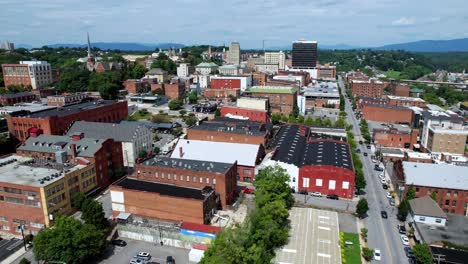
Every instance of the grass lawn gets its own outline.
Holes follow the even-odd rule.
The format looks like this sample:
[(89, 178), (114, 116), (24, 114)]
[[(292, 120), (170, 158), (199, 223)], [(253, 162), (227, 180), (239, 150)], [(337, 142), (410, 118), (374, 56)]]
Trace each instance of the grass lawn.
[(350, 241), (354, 244), (352, 245), (345, 245), (345, 252), (346, 264), (361, 264), (361, 253), (360, 248), (359, 235), (358, 234), (350, 233), (344, 233), (344, 241)]
[(387, 78), (395, 79), (399, 79), (400, 78), (400, 74), (402, 74), (398, 71), (397, 71), (390, 70), (383, 73), (387, 76)]
[(132, 120), (138, 121), (139, 120), (149, 120), (151, 117), (151, 113), (142, 111), (136, 111), (131, 115), (129, 119)]

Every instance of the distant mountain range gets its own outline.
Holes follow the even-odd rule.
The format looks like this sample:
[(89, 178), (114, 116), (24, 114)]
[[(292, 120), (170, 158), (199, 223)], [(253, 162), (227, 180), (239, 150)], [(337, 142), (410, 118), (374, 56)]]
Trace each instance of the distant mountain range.
[(447, 52), (464, 51), (468, 51), (468, 38), (461, 38), (463, 39), (443, 40), (423, 40), (419, 41), (396, 44), (386, 45), (379, 47), (371, 48), (378, 50), (403, 50), (417, 52)]
[[(397, 44), (393, 44), (376, 47), (362, 47), (345, 44), (327, 45), (321, 45), (319, 41), (318, 45), (319, 49), (330, 50), (368, 49), (379, 50), (403, 50), (415, 52), (443, 52), (468, 51), (468, 38), (461, 38), (463, 39), (443, 40), (424, 40)], [(175, 43), (165, 43), (151, 44), (128, 42), (96, 42), (91, 45), (103, 50), (111, 49), (115, 49), (129, 51), (135, 51), (154, 50), (159, 48), (164, 49), (168, 49), (172, 47), (177, 49), (185, 47), (185, 44)], [(86, 44), (52, 44), (47, 46), (52, 48), (65, 47), (86, 47)], [(267, 50), (291, 50), (292, 45), (280, 46), (266, 47)], [(22, 44), (18, 44), (16, 48), (24, 48), (31, 49), (32, 45)]]
[[(130, 51), (137, 51), (154, 50), (159, 48), (163, 49), (176, 48), (176, 49), (185, 47), (185, 45), (177, 43), (166, 43), (150, 44), (127, 42), (95, 42), (90, 44), (93, 46), (102, 50), (107, 50), (109, 49), (114, 50), (114, 49)], [(51, 44), (47, 47), (54, 48), (64, 47), (73, 48), (85, 48), (87, 44)], [(33, 48), (29, 45), (21, 44), (17, 48), (23, 47), (28, 49)]]

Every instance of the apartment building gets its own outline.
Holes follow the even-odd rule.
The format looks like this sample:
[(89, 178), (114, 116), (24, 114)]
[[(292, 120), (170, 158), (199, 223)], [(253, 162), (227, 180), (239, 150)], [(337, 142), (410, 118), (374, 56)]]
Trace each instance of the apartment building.
[(43, 88), (49, 85), (53, 82), (52, 69), (51, 65), (45, 61), (20, 61), (19, 64), (2, 64), (2, 69), (5, 86), (6, 87), (13, 85), (18, 85), (31, 86), (33, 90)]

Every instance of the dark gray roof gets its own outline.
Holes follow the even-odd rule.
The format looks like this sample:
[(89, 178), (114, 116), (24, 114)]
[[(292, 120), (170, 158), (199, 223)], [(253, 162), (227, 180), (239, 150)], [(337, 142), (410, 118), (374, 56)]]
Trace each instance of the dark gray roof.
[(458, 214), (452, 214), (448, 213), (447, 216), (446, 226), (439, 226), (435, 227), (431, 225), (416, 222), (417, 228), (422, 237), (422, 239), (425, 243), (430, 244), (437, 242), (444, 241), (448, 241), (460, 245), (468, 245), (468, 217)]
[(34, 96), (36, 95), (30, 92), (20, 92), (18, 93), (1, 94), (0, 93), (0, 97), (9, 98), (16, 98), (26, 96)]
[(59, 151), (67, 151), (67, 155), (71, 155), (71, 149), (68, 147), (72, 144), (76, 144), (76, 148), (77, 156), (88, 157), (93, 157), (95, 152), (99, 150), (102, 146), (102, 143), (106, 140), (102, 139), (82, 138), (82, 139), (74, 141), (68, 136), (44, 135), (44, 134), (37, 137), (29, 137), (17, 150), (34, 151), (48, 153), (55, 153)]
[(449, 114), (443, 113), (438, 113), (435, 111), (424, 111), (422, 114), (424, 120), (445, 120), (454, 122), (463, 123), (463, 118), (459, 116), (447, 115)]
[(134, 124), (145, 126), (149, 128), (156, 129), (171, 129), (175, 127), (177, 125), (173, 123), (156, 123), (141, 121), (126, 121), (124, 120), (120, 122), (120, 124), (125, 125), (136, 125)]
[(34, 118), (44, 118), (53, 116), (57, 116), (61, 117), (71, 115), (79, 112), (98, 108), (115, 103), (117, 101), (109, 100), (96, 100), (90, 102), (74, 104), (62, 107), (59, 107), (31, 114), (27, 117)]
[(413, 214), (418, 215), (431, 217), (446, 218), (447, 218), (447, 216), (443, 211), (431, 197), (427, 196), (423, 196), (423, 197), (413, 199), (409, 201)]
[(384, 108), (395, 109), (410, 110), (411, 112), (411, 109), (407, 107), (398, 105), (383, 104), (371, 103), (364, 102), (363, 105), (379, 107)]
[(262, 123), (253, 121), (236, 119), (224, 117), (218, 117), (218, 118), (208, 121), (201, 122), (198, 126), (194, 126), (190, 128), (194, 130), (217, 131), (226, 133), (230, 133), (250, 135), (256, 135), (261, 136), (266, 134), (266, 125)]
[[(194, 160), (163, 157), (156, 157), (147, 160), (142, 163), (142, 165), (150, 166), (163, 167), (175, 168), (194, 171), (207, 172), (224, 173), (228, 171), (232, 167), (234, 163), (231, 164), (229, 163), (214, 162)], [(174, 151), (178, 151), (177, 149)]]
[(159, 183), (140, 180), (128, 178), (125, 179), (115, 184), (126, 189), (157, 193), (161, 194), (161, 195), (201, 200), (205, 199), (206, 195), (211, 193), (210, 187), (206, 187), (202, 189), (191, 188)]
[(129, 122), (129, 124), (125, 124), (105, 123), (98, 122), (76, 121), (68, 131), (67, 135), (71, 136), (71, 135), (79, 133), (83, 133), (85, 138), (86, 137), (98, 139), (104, 139), (111, 138), (116, 141), (125, 142), (133, 142), (134, 138), (138, 136), (138, 130), (145, 129), (149, 129), (145, 127), (136, 123)]

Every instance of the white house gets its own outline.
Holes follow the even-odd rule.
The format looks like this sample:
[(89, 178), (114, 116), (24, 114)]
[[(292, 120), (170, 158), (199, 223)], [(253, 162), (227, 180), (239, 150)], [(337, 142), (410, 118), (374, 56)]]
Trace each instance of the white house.
[(424, 197), (417, 198), (410, 200), (411, 213), (413, 220), (417, 223), (421, 223), (429, 225), (438, 226), (446, 226), (447, 216), (434, 200), (429, 196), (422, 196)]

